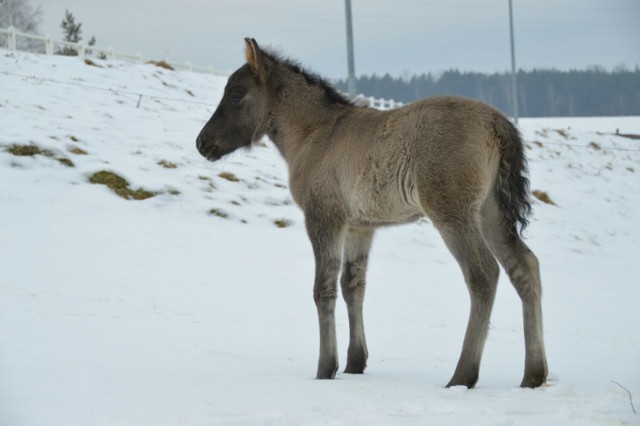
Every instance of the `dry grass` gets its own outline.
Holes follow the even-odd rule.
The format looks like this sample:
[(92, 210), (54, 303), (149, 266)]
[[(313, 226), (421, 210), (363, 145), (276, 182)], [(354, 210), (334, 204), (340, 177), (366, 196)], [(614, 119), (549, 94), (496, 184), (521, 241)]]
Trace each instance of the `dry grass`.
[(110, 171), (100, 171), (93, 174), (88, 180), (92, 183), (105, 185), (114, 191), (118, 195), (123, 198), (127, 199), (142, 200), (150, 198), (158, 194), (141, 188), (133, 190), (129, 187), (129, 182), (120, 176)]
[(63, 157), (58, 157), (51, 151), (43, 149), (36, 145), (16, 145), (9, 146), (6, 151), (13, 155), (18, 156), (29, 157), (33, 157), (37, 155), (41, 155), (50, 158), (55, 158), (59, 162), (64, 165), (68, 167), (75, 167), (74, 163), (70, 159)]
[(214, 216), (227, 219), (229, 217), (228, 213), (216, 208), (213, 208), (209, 210), (208, 214)]
[(285, 228), (290, 226), (294, 223), (293, 222), (287, 219), (276, 219), (278, 220), (274, 220), (274, 224), (279, 228)]
[(69, 158), (62, 157), (56, 159), (62, 164), (68, 167), (75, 167), (75, 165)]
[(161, 61), (150, 61), (146, 63), (151, 64), (161, 68), (173, 71), (175, 71), (175, 69), (169, 64), (164, 60), (159, 60)]
[(85, 59), (85, 61), (84, 61), (86, 65), (93, 66), (99, 68), (103, 68), (103, 67), (97, 64), (90, 59)]
[(11, 145), (6, 151), (16, 156), (32, 156), (39, 155), (52, 156), (52, 153), (42, 149), (36, 145)]
[(228, 172), (221, 172), (218, 176), (229, 181), (234, 182), (239, 182), (240, 180), (237, 176), (232, 173)]
[(539, 190), (533, 190), (532, 193), (537, 199), (544, 203), (552, 205), (557, 206), (557, 205), (550, 197), (547, 192)]
[(69, 149), (69, 152), (76, 155), (88, 155), (88, 152), (87, 152), (80, 148), (76, 147), (73, 147)]
[(600, 145), (597, 143), (593, 141), (591, 141), (588, 146), (593, 149), (596, 150), (600, 150), (602, 149)]
[(178, 166), (174, 163), (166, 160), (162, 160), (158, 162), (158, 165), (168, 169), (176, 169), (177, 167)]

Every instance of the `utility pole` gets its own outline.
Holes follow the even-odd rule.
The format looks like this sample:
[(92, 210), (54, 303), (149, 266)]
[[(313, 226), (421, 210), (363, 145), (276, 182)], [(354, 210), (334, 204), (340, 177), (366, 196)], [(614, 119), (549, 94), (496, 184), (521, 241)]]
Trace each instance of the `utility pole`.
[(514, 32), (513, 27), (513, 21), (512, 0), (509, 0), (509, 11), (510, 33), (511, 57), (511, 78), (512, 110), (512, 114), (514, 121), (517, 126), (518, 123), (518, 117), (517, 82), (517, 78), (515, 60)]
[(351, 4), (351, 0), (345, 0), (346, 14), (346, 22), (347, 44), (348, 68), (348, 92), (351, 97), (356, 97), (356, 81), (355, 76), (354, 51), (352, 21)]

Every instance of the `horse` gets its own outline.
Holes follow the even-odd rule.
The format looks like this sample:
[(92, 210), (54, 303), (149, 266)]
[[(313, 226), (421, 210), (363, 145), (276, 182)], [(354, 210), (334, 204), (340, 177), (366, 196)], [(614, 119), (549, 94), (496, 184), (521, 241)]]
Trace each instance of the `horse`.
[(412, 222), (426, 216), (436, 228), (460, 267), (470, 295), (470, 313), (459, 360), (447, 387), (462, 385), (472, 389), (477, 382), (501, 265), (506, 272), (522, 302), (526, 356), (522, 387), (538, 387), (545, 383), (548, 371), (543, 338), (539, 260), (523, 241), (522, 233), (531, 211), (527, 165), (522, 137), (516, 127), (496, 109), (478, 101), (448, 96), (427, 98), (387, 112), (356, 105), (316, 74), (305, 69), (295, 61), (262, 47), (253, 38), (245, 38), (246, 62), (229, 77), (221, 102), (197, 137), (196, 146), (200, 154), (210, 161), (215, 161), (241, 147), (249, 148), (267, 135), (288, 164), (289, 186), (292, 197), (304, 214), (305, 225), (315, 258), (315, 275), (313, 294), (319, 321), (320, 347), (316, 379), (334, 379), (338, 369), (338, 354), (334, 315), (339, 283), (347, 307), (350, 333), (345, 373), (362, 374), (366, 368), (368, 355), (363, 322), (363, 306), (368, 258), (374, 232), (379, 227)]

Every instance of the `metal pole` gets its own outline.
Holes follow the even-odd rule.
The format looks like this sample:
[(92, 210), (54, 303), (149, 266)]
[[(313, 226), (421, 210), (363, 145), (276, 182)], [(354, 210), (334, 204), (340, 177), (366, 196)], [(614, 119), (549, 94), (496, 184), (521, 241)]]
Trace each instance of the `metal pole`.
[(347, 44), (348, 66), (348, 91), (350, 96), (355, 97), (356, 95), (356, 81), (355, 76), (354, 53), (352, 21), (351, 4), (351, 0), (345, 0), (346, 14), (346, 22)]
[(509, 10), (510, 32), (511, 56), (511, 77), (512, 111), (513, 118), (516, 125), (518, 124), (518, 113), (517, 90), (517, 84), (515, 58), (514, 34), (513, 25), (513, 21), (512, 0), (509, 0)]

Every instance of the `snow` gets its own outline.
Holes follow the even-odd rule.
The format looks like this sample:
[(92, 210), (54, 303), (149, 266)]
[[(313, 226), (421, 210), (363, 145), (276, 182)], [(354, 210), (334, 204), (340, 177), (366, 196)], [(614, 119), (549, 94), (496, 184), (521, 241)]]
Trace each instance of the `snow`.
[[(542, 263), (546, 346), (551, 375), (548, 384), (535, 390), (517, 388), (525, 365), (521, 306), (513, 288), (502, 274), (477, 388), (444, 388), (457, 362), (468, 314), (468, 295), (457, 266), (429, 221), (378, 231), (371, 258), (365, 314), (370, 357), (365, 375), (338, 374), (335, 381), (314, 381), (318, 343), (316, 315), (311, 293), (313, 260), (302, 217), (288, 196), (286, 166), (270, 143), (210, 164), (195, 151), (195, 138), (222, 95), (225, 78), (185, 72), (172, 72), (148, 65), (97, 62), (102, 68), (88, 66), (81, 59), (0, 52), (0, 425), (254, 425), (489, 424), (493, 425), (638, 424), (627, 389), (640, 409), (639, 273), (640, 141), (616, 136), (614, 132), (640, 134), (640, 117), (521, 119), (521, 127), (529, 150), (532, 189), (546, 191), (557, 206), (536, 201), (527, 241)], [(105, 187), (88, 183), (89, 176), (100, 169), (118, 173), (132, 184), (161, 194), (144, 201), (124, 200)], [(342, 301), (336, 310), (341, 366), (345, 365), (349, 326)], [(33, 144), (52, 152), (52, 156), (17, 157), (6, 150), (14, 144)], [(233, 182), (220, 177), (221, 172), (233, 173), (240, 181)], [(70, 158), (76, 167), (65, 167), (56, 158)], [(283, 229), (273, 223), (281, 218), (292, 222)], [(72, 154), (71, 148), (82, 148), (88, 155)], [(169, 169), (157, 163), (163, 160), (177, 165)], [(227, 218), (208, 213), (213, 209)]]

